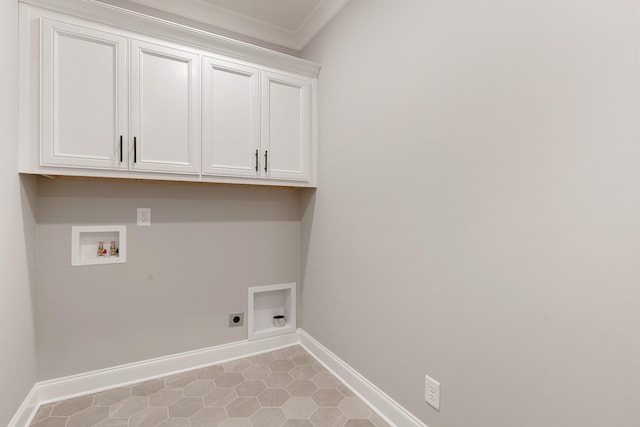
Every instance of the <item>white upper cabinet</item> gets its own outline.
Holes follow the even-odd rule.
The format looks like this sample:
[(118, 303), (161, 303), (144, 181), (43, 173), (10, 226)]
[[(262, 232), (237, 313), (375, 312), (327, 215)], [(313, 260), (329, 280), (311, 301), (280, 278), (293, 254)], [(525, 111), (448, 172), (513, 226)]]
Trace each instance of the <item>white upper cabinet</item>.
[(190, 28), (86, 0), (29, 0), (20, 4), (19, 96), (20, 140), (19, 172), (34, 174), (165, 180), (307, 187), (316, 186), (316, 96), (319, 65), (305, 60)]
[(200, 81), (199, 58), (197, 54), (187, 51), (145, 42), (133, 39), (131, 43), (131, 139), (133, 154), (131, 170), (189, 173), (199, 174), (200, 169)]
[(209, 57), (203, 57), (203, 115), (202, 132), (203, 174), (252, 178), (259, 177), (260, 125), (260, 116), (259, 69)]
[(79, 167), (113, 169), (127, 169), (125, 147), (127, 117), (126, 74), (126, 38), (105, 32), (43, 18), (42, 25), (42, 128), (41, 161), (43, 165), (74, 166)]
[(262, 128), (262, 141), (263, 171), (266, 177), (273, 179), (280, 179), (305, 181), (309, 179), (310, 113), (310, 86), (309, 81), (292, 76), (263, 71), (262, 88), (262, 111), (263, 115)]
[(263, 71), (255, 68), (208, 57), (203, 59), (203, 174), (257, 178), (272, 180), (309, 181), (310, 121), (310, 81), (295, 76)]

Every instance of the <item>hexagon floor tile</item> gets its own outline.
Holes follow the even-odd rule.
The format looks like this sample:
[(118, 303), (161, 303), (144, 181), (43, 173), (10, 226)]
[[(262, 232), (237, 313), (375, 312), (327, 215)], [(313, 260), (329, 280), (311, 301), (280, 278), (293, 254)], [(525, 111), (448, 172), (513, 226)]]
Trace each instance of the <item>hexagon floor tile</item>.
[(214, 426), (281, 427), (296, 426), (319, 427), (389, 427), (386, 423), (352, 393), (348, 388), (322, 367), (301, 347), (296, 345), (275, 351), (193, 371), (41, 406), (33, 419), (31, 427), (167, 427), (171, 426), (184, 427)]

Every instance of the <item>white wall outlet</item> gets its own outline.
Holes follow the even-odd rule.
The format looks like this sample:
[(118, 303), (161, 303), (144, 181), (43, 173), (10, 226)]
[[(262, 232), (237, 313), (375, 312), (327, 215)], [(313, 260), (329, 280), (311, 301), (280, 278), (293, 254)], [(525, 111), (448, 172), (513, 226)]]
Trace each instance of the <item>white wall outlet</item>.
[(138, 208), (137, 211), (137, 226), (150, 226), (151, 224), (151, 209), (149, 208)]
[(440, 383), (426, 375), (425, 376), (425, 401), (434, 408), (439, 411), (440, 407)]

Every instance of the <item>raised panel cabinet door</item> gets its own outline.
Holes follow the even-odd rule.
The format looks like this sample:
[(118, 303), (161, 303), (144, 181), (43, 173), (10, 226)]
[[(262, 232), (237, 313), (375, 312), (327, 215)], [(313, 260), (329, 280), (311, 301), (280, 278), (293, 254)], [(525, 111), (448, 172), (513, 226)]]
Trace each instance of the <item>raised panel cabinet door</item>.
[(203, 174), (213, 175), (254, 178), (259, 176), (260, 150), (260, 134), (259, 69), (208, 57), (203, 57), (203, 115), (202, 132)]
[(310, 84), (308, 80), (287, 75), (268, 72), (263, 72), (262, 85), (262, 172), (264, 178), (304, 181), (309, 181), (310, 104)]
[(198, 174), (200, 170), (200, 82), (199, 57), (196, 53), (137, 40), (131, 40), (131, 130), (130, 134), (131, 152), (130, 166), (131, 170)]
[(41, 29), (42, 76), (41, 165), (111, 169), (127, 169), (126, 146), (127, 95), (126, 66), (126, 38), (89, 28), (42, 18)]

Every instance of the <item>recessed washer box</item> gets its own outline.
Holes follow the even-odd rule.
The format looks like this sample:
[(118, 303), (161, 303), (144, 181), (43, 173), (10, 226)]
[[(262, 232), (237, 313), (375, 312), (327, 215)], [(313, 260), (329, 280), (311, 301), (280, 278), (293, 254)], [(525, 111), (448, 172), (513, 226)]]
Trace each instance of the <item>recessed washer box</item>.
[[(289, 333), (296, 331), (296, 283), (281, 284), (253, 287), (248, 288), (248, 339), (251, 340)], [(279, 316), (284, 315), (285, 321), (283, 326), (274, 326), (273, 316)]]
[[(71, 266), (79, 266), (109, 264), (122, 263), (126, 262), (126, 225), (101, 225), (99, 226), (72, 226), (71, 245)], [(100, 256), (98, 254), (98, 249), (101, 241), (107, 253)], [(115, 246), (117, 249), (117, 255), (111, 255), (111, 242), (115, 242)]]

